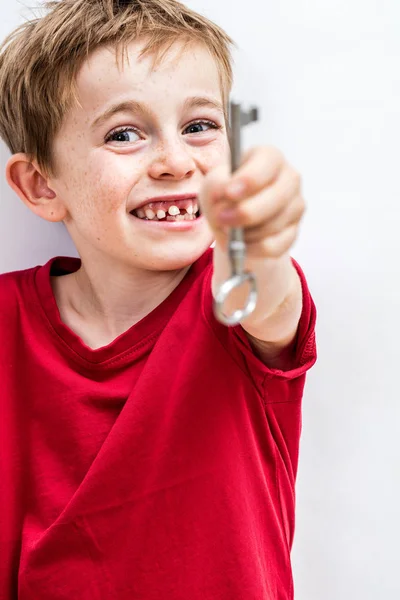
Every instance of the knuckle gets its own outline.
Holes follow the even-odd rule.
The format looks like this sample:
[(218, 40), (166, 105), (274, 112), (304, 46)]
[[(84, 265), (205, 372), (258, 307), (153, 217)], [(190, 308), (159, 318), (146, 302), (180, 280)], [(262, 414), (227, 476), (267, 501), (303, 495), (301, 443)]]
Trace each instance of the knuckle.
[(276, 240), (270, 237), (263, 240), (263, 249), (266, 255), (271, 257), (275, 257), (277, 254), (277, 244)]
[(290, 230), (290, 234), (288, 237), (287, 242), (283, 251), (287, 251), (295, 242), (296, 241), (298, 236), (299, 230), (297, 225), (294, 225)]
[(304, 198), (300, 196), (297, 202), (297, 211), (300, 217), (304, 215), (305, 214), (307, 207)]
[(282, 152), (275, 146), (269, 146), (268, 149), (270, 156), (272, 156), (277, 162), (282, 163), (284, 162), (284, 156)]
[(284, 157), (282, 152), (276, 147), (271, 145), (261, 146), (256, 147), (258, 153), (263, 163), (272, 164), (276, 166), (276, 168), (281, 167), (284, 163)]
[(301, 174), (297, 171), (293, 169), (291, 173), (291, 179), (294, 189), (300, 189), (302, 184), (302, 178)]
[(263, 250), (265, 255), (272, 258), (276, 258), (280, 256), (290, 248), (293, 244), (297, 238), (298, 234), (298, 229), (297, 225), (292, 225), (294, 226), (289, 227), (284, 231), (271, 237), (268, 237), (263, 240)]

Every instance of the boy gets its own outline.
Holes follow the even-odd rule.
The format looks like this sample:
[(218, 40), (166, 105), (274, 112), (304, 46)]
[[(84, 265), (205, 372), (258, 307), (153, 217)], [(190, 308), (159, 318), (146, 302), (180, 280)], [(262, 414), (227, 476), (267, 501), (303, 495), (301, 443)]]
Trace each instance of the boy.
[[(56, 257), (43, 266), (0, 276), (0, 348), (2, 427), (1, 480), (0, 598), (28, 600), (128, 600), (287, 600), (293, 598), (290, 552), (294, 527), (294, 490), (301, 419), (300, 409), (306, 371), (315, 363), (315, 310), (302, 271), (289, 255), (304, 209), (299, 176), (275, 148), (256, 148), (246, 155), (237, 173), (230, 175), (226, 112), (231, 82), (230, 39), (219, 27), (173, 0), (62, 0), (50, 3), (46, 16), (20, 27), (3, 46), (0, 55), (0, 132), (13, 154), (7, 165), (7, 181), (30, 210), (46, 220), (65, 223), (81, 258)], [(236, 224), (245, 227), (247, 265), (256, 275), (259, 291), (257, 308), (241, 325), (226, 328), (214, 319), (212, 304), (216, 289), (230, 274), (226, 248), (229, 227)], [(230, 309), (239, 308), (241, 297), (230, 299)]]

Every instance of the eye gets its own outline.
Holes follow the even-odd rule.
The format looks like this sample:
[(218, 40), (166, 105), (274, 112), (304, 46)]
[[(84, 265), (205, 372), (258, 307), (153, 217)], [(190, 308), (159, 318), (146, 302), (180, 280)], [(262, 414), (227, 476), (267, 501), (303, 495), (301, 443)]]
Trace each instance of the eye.
[(132, 143), (141, 139), (139, 134), (137, 130), (131, 127), (127, 127), (115, 130), (109, 133), (105, 139), (105, 143), (114, 142), (120, 143), (124, 144), (127, 143)]
[(199, 120), (192, 123), (188, 125), (184, 131), (184, 133), (187, 132), (190, 134), (202, 133), (208, 130), (208, 129), (220, 129), (221, 127), (214, 122), (210, 121), (203, 120)]

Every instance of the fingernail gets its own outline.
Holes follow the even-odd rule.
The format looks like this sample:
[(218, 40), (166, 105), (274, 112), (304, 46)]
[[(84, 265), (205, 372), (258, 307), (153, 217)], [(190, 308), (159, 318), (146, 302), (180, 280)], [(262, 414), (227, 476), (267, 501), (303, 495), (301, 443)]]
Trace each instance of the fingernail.
[(225, 223), (229, 223), (233, 220), (236, 215), (236, 213), (235, 209), (225, 209), (220, 213), (219, 217), (221, 222)]

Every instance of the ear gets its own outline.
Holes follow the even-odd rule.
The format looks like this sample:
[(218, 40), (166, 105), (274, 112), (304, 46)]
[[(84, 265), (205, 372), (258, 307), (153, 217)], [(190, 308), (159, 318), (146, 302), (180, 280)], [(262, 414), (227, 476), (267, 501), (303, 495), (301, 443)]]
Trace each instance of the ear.
[(55, 222), (63, 221), (68, 213), (56, 193), (49, 186), (49, 180), (41, 171), (36, 163), (29, 160), (28, 156), (23, 153), (19, 153), (12, 156), (9, 160), (6, 167), (6, 176), (8, 184), (30, 210), (40, 217), (48, 221)]

